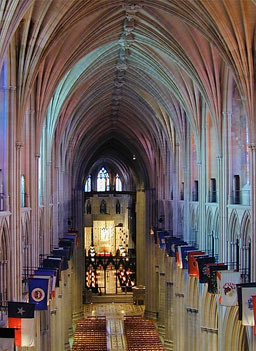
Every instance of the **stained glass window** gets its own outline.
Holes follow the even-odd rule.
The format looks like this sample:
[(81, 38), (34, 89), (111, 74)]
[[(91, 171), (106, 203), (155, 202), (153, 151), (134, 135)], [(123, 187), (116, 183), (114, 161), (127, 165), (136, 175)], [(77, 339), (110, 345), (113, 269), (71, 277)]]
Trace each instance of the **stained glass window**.
[(98, 174), (97, 179), (97, 191), (109, 191), (109, 183), (110, 185), (109, 175), (105, 168), (103, 167), (102, 167)]
[(122, 183), (118, 174), (116, 174), (116, 181), (115, 188), (116, 186), (116, 191), (122, 191)]
[(91, 192), (92, 189), (91, 184), (91, 175), (89, 175), (85, 184), (85, 192)]

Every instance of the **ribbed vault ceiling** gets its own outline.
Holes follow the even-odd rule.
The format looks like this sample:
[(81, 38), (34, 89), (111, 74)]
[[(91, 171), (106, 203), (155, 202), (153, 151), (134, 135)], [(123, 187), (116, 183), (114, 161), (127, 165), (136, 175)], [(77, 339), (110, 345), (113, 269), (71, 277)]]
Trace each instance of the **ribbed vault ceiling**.
[[(71, 0), (33, 1), (15, 0), (11, 2), (2, 2), (2, 27), (1, 44), (4, 52), (17, 28), (19, 32), (15, 44), (20, 46), (20, 54), (17, 58), (19, 70), (18, 79), (21, 120), (29, 101), (30, 92), (35, 87), (38, 134), (38, 141), (47, 115), (47, 127), (57, 149), (62, 151), (63, 165), (75, 168), (79, 179), (87, 173), (97, 159), (119, 160), (121, 170), (124, 163), (131, 172), (136, 173), (138, 183), (146, 178), (147, 173), (153, 170), (159, 151), (173, 146), (173, 129), (176, 130), (178, 142), (184, 142), (185, 133), (184, 124), (190, 122), (199, 151), (202, 108), (206, 104), (211, 114), (217, 137), (221, 136), (221, 122), (226, 85), (222, 84), (229, 76), (234, 77), (242, 96), (246, 97), (248, 116), (254, 116), (255, 104), (255, 54), (254, 50), (256, 6), (252, 0), (146, 0), (137, 2), (110, 0)], [(138, 156), (138, 167), (131, 161), (133, 153)], [(251, 118), (249, 122), (255, 132), (255, 120)]]

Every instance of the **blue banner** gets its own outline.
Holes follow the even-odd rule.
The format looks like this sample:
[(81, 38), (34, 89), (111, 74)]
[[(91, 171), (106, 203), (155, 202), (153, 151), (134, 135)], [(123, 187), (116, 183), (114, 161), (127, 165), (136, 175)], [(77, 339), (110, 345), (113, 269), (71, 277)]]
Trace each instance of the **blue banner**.
[(47, 310), (47, 308), (49, 300), (49, 279), (39, 278), (30, 278), (28, 279), (29, 285), (29, 302), (31, 303), (35, 303), (35, 309), (38, 310)]
[(168, 256), (173, 257), (177, 256), (176, 255), (175, 248), (175, 244), (178, 243), (182, 242), (180, 238), (174, 237), (166, 237), (165, 242), (166, 240), (166, 247)]
[(181, 246), (179, 247), (179, 251), (181, 263), (181, 268), (186, 269), (188, 269), (188, 251), (192, 251), (196, 249), (194, 248), (196, 247), (187, 245), (185, 246)]
[(166, 247), (165, 239), (164, 238), (170, 235), (169, 234), (167, 231), (159, 231), (157, 232), (158, 238), (158, 243), (159, 247), (165, 249)]

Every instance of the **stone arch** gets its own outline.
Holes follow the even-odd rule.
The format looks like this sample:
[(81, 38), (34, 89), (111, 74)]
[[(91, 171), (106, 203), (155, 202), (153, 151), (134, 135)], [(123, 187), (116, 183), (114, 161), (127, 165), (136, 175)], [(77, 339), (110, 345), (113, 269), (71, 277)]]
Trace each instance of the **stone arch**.
[(205, 236), (206, 234), (205, 243), (205, 249), (207, 253), (212, 251), (212, 241), (213, 223), (213, 212), (212, 208), (208, 208), (206, 214), (206, 229)]
[(202, 335), (202, 350), (208, 350), (217, 351), (218, 347), (218, 323), (217, 304), (216, 299), (214, 294), (208, 293), (208, 287), (206, 283), (204, 287), (202, 306), (203, 310), (202, 313), (202, 325), (201, 329)]
[(239, 307), (236, 306), (226, 309), (224, 318), (223, 323), (223, 328), (222, 328), (224, 339), (224, 349), (227, 350), (229, 349), (233, 351), (241, 351), (239, 350), (247, 351), (249, 350), (247, 337), (246, 333), (246, 329), (238, 319), (238, 308)]
[(175, 316), (176, 324), (175, 339), (175, 343), (177, 347), (177, 349), (183, 350), (184, 348), (184, 344), (185, 340), (184, 335), (184, 330), (182, 326), (184, 326), (185, 313), (184, 288), (184, 272), (182, 268), (177, 267), (176, 274), (175, 298), (174, 307), (175, 305)]
[(238, 262), (236, 261), (238, 260), (237, 253), (237, 246), (239, 243), (240, 235), (239, 224), (239, 220), (238, 215), (236, 210), (233, 210), (231, 213), (228, 226), (228, 235), (226, 249), (227, 247), (227, 252), (228, 262), (231, 269), (236, 268)]
[(213, 233), (214, 250), (214, 255), (217, 255), (219, 251), (219, 218), (219, 210), (220, 209), (216, 208), (213, 219), (212, 227)]
[(5, 304), (7, 302), (11, 295), (10, 284), (11, 261), (10, 242), (10, 236), (9, 227), (6, 218), (4, 218), (1, 223), (0, 232), (0, 301), (1, 305)]
[(24, 216), (23, 217), (21, 229), (22, 233), (22, 264), (23, 274), (25, 275), (25, 279), (32, 271), (32, 256), (31, 247), (32, 249), (31, 240), (30, 221), (30, 217), (28, 212), (25, 212)]
[(197, 236), (199, 223), (198, 210), (198, 206), (191, 206), (191, 217), (190, 221), (191, 225), (191, 229), (192, 233), (191, 234), (192, 242), (199, 245), (198, 240)]
[(240, 262), (241, 266), (240, 268), (242, 276), (244, 279), (244, 281), (250, 281), (251, 263), (251, 216), (249, 212), (250, 211), (245, 211), (242, 218), (240, 228), (240, 234), (241, 242), (240, 251), (241, 257)]
[(186, 342), (186, 351), (197, 351), (199, 348), (199, 338), (198, 331), (200, 327), (199, 308), (198, 279), (194, 276), (189, 276), (187, 281), (186, 298), (187, 302), (185, 323), (186, 327), (186, 332), (185, 336)]

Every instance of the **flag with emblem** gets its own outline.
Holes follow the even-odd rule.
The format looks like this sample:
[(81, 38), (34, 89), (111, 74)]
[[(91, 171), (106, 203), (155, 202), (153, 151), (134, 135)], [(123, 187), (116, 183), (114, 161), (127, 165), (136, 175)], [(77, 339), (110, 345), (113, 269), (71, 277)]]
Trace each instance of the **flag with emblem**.
[(235, 271), (229, 270), (225, 271), (217, 271), (217, 276), (218, 292), (220, 296), (220, 304), (224, 306), (233, 306), (238, 305), (237, 290), (237, 286), (235, 285), (240, 283), (240, 273)]
[(178, 249), (180, 261), (180, 267), (183, 269), (188, 269), (188, 251), (192, 251), (195, 250), (195, 247), (190, 245), (182, 245), (181, 247), (180, 245)]
[(199, 279), (199, 275), (198, 266), (196, 259), (196, 256), (202, 256), (206, 253), (203, 251), (196, 250), (194, 251), (189, 251), (188, 254), (188, 274), (191, 275), (197, 276), (197, 279)]
[(180, 241), (176, 243), (175, 243), (174, 247), (175, 245), (175, 251), (176, 263), (179, 268), (181, 265), (181, 258), (179, 254), (179, 247), (182, 246), (187, 246), (188, 244), (187, 242), (180, 240), (182, 241)]
[(167, 254), (169, 257), (175, 257), (175, 244), (179, 242), (181, 242), (180, 238), (174, 237), (165, 237), (166, 244)]
[(34, 272), (33, 278), (37, 278), (46, 277), (50, 278), (50, 299), (54, 298), (55, 296), (56, 281), (56, 277), (57, 273), (55, 269), (49, 270), (51, 269), (44, 268), (46, 269), (40, 268)]
[(217, 278), (217, 272), (220, 271), (227, 270), (229, 266), (222, 263), (213, 263), (211, 264), (207, 264), (206, 273), (207, 273), (208, 281), (208, 292), (211, 293), (217, 294), (218, 293)]
[(13, 351), (14, 349), (14, 345), (15, 329), (13, 328), (0, 328), (0, 351)]
[(16, 302), (8, 302), (8, 328), (15, 328), (15, 346), (26, 347), (30, 347), (34, 346), (34, 316), (35, 304), (30, 303)]
[(197, 264), (198, 264), (199, 278), (199, 282), (202, 283), (208, 283), (207, 268), (207, 264), (215, 263), (215, 257), (202, 256), (200, 257), (196, 256)]
[(256, 295), (256, 287), (254, 287), (242, 286), (242, 290), (241, 288), (242, 294), (242, 325), (247, 326), (254, 326), (254, 319), (253, 304), (253, 300), (252, 296), (255, 295)]
[(157, 232), (158, 238), (158, 246), (163, 249), (166, 249), (166, 246), (165, 237), (168, 237), (169, 235), (169, 233), (165, 231), (159, 231)]
[(35, 303), (35, 309), (38, 310), (47, 310), (48, 304), (49, 306), (50, 284), (50, 277), (44, 276), (40, 277), (30, 278), (28, 279), (29, 289), (29, 302), (31, 303)]

